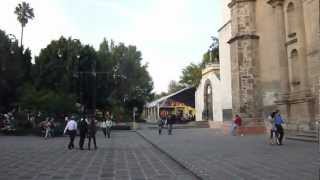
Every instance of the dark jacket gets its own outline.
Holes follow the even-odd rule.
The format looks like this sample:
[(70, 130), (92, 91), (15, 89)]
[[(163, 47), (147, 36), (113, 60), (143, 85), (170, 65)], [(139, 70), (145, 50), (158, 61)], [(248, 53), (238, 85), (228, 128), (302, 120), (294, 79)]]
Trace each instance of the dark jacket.
[(167, 120), (167, 124), (174, 124), (176, 120), (176, 116), (174, 115), (170, 116)]
[(89, 136), (94, 136), (96, 133), (96, 128), (97, 130), (95, 121), (90, 121), (89, 125), (88, 126), (88, 132)]
[(79, 128), (80, 134), (86, 134), (88, 131), (88, 125), (86, 121), (84, 120), (83, 120), (79, 122)]

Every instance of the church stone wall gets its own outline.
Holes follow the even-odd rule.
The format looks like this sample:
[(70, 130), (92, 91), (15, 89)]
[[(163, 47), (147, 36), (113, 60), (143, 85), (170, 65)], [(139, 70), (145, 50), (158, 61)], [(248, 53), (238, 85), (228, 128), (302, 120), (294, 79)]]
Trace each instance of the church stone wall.
[(320, 32), (319, 25), (320, 24), (315, 22), (319, 22), (319, 0), (306, 0), (304, 1), (303, 2), (303, 10), (304, 16), (303, 16), (305, 28), (306, 40), (306, 52), (308, 64), (308, 69), (309, 83), (310, 81), (313, 85), (317, 80), (320, 75), (320, 63), (319, 59), (320, 53), (319, 44), (318, 44), (320, 40), (319, 35), (317, 37), (316, 34)]
[(242, 115), (245, 119), (251, 117), (263, 120), (264, 114), (278, 107), (290, 126), (295, 126), (299, 129), (305, 129), (312, 128), (315, 117), (319, 113), (319, 90), (320, 68), (319, 36), (320, 31), (319, 26), (319, 0), (232, 0), (229, 5), (231, 13), (232, 33), (232, 37), (230, 41), (232, 92), (233, 113)]
[(274, 108), (276, 98), (280, 91), (280, 85), (279, 81), (280, 71), (277, 54), (277, 41), (278, 41), (276, 33), (277, 31), (274, 18), (276, 18), (274, 15), (274, 9), (268, 4), (264, 1), (256, 1), (256, 20), (257, 18), (256, 24), (257, 28), (256, 29), (259, 36), (258, 52), (258, 56), (260, 67), (260, 75), (261, 95), (263, 107), (264, 114), (269, 113), (267, 112)]

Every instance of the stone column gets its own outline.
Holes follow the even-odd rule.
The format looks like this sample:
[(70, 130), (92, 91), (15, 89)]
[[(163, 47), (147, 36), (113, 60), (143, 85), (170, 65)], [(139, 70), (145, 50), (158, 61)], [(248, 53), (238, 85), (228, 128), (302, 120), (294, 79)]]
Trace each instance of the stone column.
[(245, 119), (249, 120), (256, 119), (261, 119), (261, 106), (262, 108), (261, 97), (259, 91), (259, 71), (258, 48), (259, 37), (256, 34), (256, 15), (255, 10), (256, 4), (256, 0), (234, 0), (228, 5), (231, 10), (231, 15), (232, 37), (229, 42), (231, 49), (231, 68), (232, 90), (232, 101), (233, 115), (238, 114)]
[[(275, 24), (277, 32), (277, 36), (276, 40), (277, 44), (277, 50), (278, 60), (280, 68), (280, 78), (281, 94), (286, 96), (289, 92), (289, 72), (288, 61), (286, 45), (286, 40), (285, 21), (283, 7), (284, 0), (269, 0), (268, 2), (274, 9), (274, 16)], [(282, 100), (284, 100), (282, 95), (281, 101)]]
[(281, 92), (279, 92), (279, 95), (277, 100), (275, 103), (279, 106), (276, 108), (280, 109), (280, 110), (285, 119), (290, 119), (290, 107), (288, 104), (288, 100), (290, 92), (289, 71), (288, 60), (286, 44), (286, 30), (285, 23), (284, 10), (283, 3), (284, 5), (284, 0), (269, 0), (267, 3), (271, 5), (273, 7), (274, 11), (274, 19), (275, 23), (274, 24), (276, 28), (276, 32), (277, 54), (277, 60), (279, 64), (280, 73), (280, 81), (279, 79)]

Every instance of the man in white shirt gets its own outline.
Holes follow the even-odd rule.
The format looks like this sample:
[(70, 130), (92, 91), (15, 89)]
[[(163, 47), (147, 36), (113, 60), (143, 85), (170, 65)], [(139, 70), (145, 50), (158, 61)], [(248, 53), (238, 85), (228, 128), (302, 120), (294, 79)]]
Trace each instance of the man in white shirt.
[(64, 134), (68, 134), (70, 138), (70, 143), (69, 141), (68, 149), (73, 149), (74, 147), (74, 141), (77, 131), (77, 124), (75, 120), (74, 121), (75, 117), (73, 115), (68, 122), (64, 130)]

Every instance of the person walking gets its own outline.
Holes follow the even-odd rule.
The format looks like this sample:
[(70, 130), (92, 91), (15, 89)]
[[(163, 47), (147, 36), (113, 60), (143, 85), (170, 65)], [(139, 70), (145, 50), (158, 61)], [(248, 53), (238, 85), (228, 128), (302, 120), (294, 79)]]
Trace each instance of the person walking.
[[(237, 114), (236, 113), (235, 117), (232, 127), (232, 135), (236, 136), (237, 134), (237, 133), (238, 128), (240, 132), (240, 128), (242, 124), (242, 120), (240, 116)], [(240, 136), (243, 136), (243, 134), (241, 134), (241, 132), (238, 133), (242, 135)]]
[(176, 118), (175, 114), (172, 114), (172, 116), (171, 114), (167, 120), (168, 131), (168, 135), (172, 135), (172, 131), (174, 122), (175, 122)]
[(68, 121), (66, 126), (64, 130), (64, 134), (68, 134), (70, 139), (70, 141), (68, 145), (68, 149), (74, 149), (74, 141), (77, 131), (77, 124), (73, 115)]
[(284, 137), (284, 131), (282, 125), (284, 122), (284, 121), (281, 115), (280, 116), (280, 112), (281, 111), (277, 110), (275, 112), (275, 118), (274, 116), (275, 121), (276, 133), (276, 137), (277, 143), (278, 145), (282, 145), (283, 135)]
[(51, 138), (51, 121), (50, 123), (49, 118), (47, 118), (44, 125), (45, 127), (45, 139), (49, 138), (50, 136)]
[(268, 118), (268, 126), (270, 130), (270, 135), (269, 144), (272, 145), (276, 143), (276, 138), (277, 138), (276, 136), (277, 132), (276, 134), (275, 118), (276, 112), (274, 112), (276, 111), (272, 112)]
[(88, 144), (88, 150), (92, 149), (90, 148), (91, 146), (91, 139), (93, 139), (94, 147), (94, 149), (97, 149), (96, 140), (96, 136), (95, 138), (96, 132), (96, 125), (95, 118), (93, 117), (91, 117), (89, 121), (88, 132), (88, 139), (89, 137)]
[(83, 149), (84, 142), (88, 131), (88, 125), (86, 121), (82, 118), (81, 119), (79, 123), (79, 136), (80, 134), (79, 146), (80, 150), (84, 150)]
[(163, 127), (165, 123), (165, 117), (164, 116), (160, 117), (160, 119), (158, 121), (158, 134), (161, 135)]
[(103, 133), (106, 139), (107, 135), (107, 122), (106, 124), (107, 119), (108, 118), (104, 119), (103, 120), (101, 124), (101, 128)]
[(113, 124), (112, 121), (111, 117), (109, 116), (106, 120), (106, 130), (108, 138), (109, 140), (111, 136), (111, 129)]

